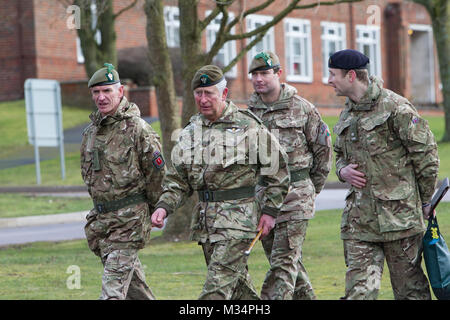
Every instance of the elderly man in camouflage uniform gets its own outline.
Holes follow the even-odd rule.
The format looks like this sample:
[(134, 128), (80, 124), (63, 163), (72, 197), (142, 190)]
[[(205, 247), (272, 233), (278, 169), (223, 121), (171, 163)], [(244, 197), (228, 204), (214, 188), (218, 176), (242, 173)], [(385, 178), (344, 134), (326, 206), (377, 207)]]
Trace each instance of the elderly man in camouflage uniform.
[[(207, 65), (197, 71), (192, 81), (192, 88), (195, 100), (200, 113), (192, 117), (189, 124), (183, 129), (172, 153), (173, 171), (169, 170), (163, 184), (164, 189), (152, 217), (152, 223), (156, 226), (162, 226), (164, 218), (178, 207), (194, 190), (198, 193), (200, 201), (195, 212), (197, 216), (192, 227), (193, 233), (192, 238), (202, 245), (208, 265), (207, 277), (199, 299), (254, 299), (259, 298), (249, 279), (247, 268), (248, 257), (243, 253), (261, 228), (263, 238), (272, 229), (289, 185), (289, 172), (286, 164), (287, 156), (280, 148), (275, 138), (270, 134), (257, 117), (247, 110), (238, 108), (233, 102), (226, 100), (228, 90), (222, 71), (217, 66)], [(261, 212), (258, 211), (255, 199), (255, 186), (260, 176), (267, 186)], [(243, 294), (238, 289), (243, 284), (248, 285), (248, 290)]]
[(99, 69), (90, 79), (88, 85), (98, 110), (91, 114), (92, 123), (84, 130), (81, 148), (81, 174), (95, 205), (87, 217), (85, 232), (90, 249), (101, 258), (104, 268), (101, 299), (154, 299), (153, 293), (146, 283), (143, 269), (138, 257), (138, 250), (144, 247), (149, 239), (151, 227), (150, 215), (162, 189), (161, 184), (164, 173), (164, 161), (162, 157), (159, 137), (149, 124), (140, 118), (140, 111), (136, 105), (127, 101), (123, 94), (123, 87), (120, 83), (119, 75), (112, 65), (106, 63), (104, 68)]
[[(265, 299), (315, 299), (315, 295), (302, 260), (302, 248), (309, 219), (314, 218), (314, 204), (316, 195), (321, 191), (331, 168), (332, 158), (331, 140), (328, 127), (322, 120), (320, 114), (312, 103), (297, 95), (297, 89), (285, 83), (280, 83), (280, 77), (282, 73), (278, 56), (271, 52), (261, 52), (254, 57), (249, 68), (252, 83), (255, 91), (249, 99), (248, 108), (262, 120), (269, 130), (277, 131), (280, 144), (287, 153), (289, 160), (289, 167), (291, 175), (291, 185), (276, 222), (276, 226), (270, 236), (263, 239), (263, 246), (270, 261), (271, 268), (267, 274), (262, 289), (261, 297)], [(260, 186), (260, 191), (264, 190), (264, 186)]]
[(435, 140), (426, 120), (421, 117), (411, 103), (403, 97), (382, 87), (382, 81), (374, 76), (368, 77), (367, 66), (369, 59), (360, 52), (353, 50), (343, 50), (336, 53), (329, 58), (329, 84), (334, 87), (337, 95), (349, 97), (334, 130), (337, 136), (334, 146), (336, 154), (336, 174), (342, 182), (347, 182), (352, 186), (346, 196), (346, 206), (343, 213), (341, 225), (341, 237), (344, 242), (345, 261), (347, 265), (345, 299), (377, 299), (385, 257), (388, 266), (395, 299), (431, 299), (430, 292), (427, 279), (421, 267), (422, 238), (425, 228), (424, 219), (430, 215), (429, 202), (434, 192), (437, 179), (439, 162)]

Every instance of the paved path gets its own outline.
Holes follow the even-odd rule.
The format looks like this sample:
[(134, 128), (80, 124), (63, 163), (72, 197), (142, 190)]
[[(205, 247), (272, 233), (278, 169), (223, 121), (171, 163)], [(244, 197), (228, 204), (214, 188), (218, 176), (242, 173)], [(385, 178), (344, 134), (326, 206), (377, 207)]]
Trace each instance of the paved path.
[[(74, 213), (50, 215), (16, 218), (0, 219), (0, 246), (16, 244), (21, 244), (39, 241), (58, 241), (78, 239), (85, 239), (84, 231), (85, 217), (88, 211)], [(342, 209), (345, 205), (345, 195), (348, 189), (324, 189), (316, 199), (316, 210), (337, 209)], [(443, 200), (444, 201), (450, 202), (450, 193), (447, 193)], [(87, 196), (87, 192), (83, 195)]]

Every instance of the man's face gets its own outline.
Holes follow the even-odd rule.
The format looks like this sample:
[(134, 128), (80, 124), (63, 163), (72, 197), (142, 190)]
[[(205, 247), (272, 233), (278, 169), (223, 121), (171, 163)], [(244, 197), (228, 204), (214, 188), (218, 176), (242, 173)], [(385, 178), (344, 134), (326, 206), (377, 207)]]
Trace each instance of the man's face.
[(339, 96), (347, 96), (350, 91), (351, 87), (351, 83), (349, 80), (348, 73), (344, 75), (343, 69), (329, 68), (329, 73), (328, 84), (334, 87), (336, 95)]
[(280, 87), (280, 76), (282, 72), (280, 68), (275, 74), (273, 68), (268, 70), (264, 70), (254, 71), (251, 74), (251, 79), (253, 87), (256, 93), (264, 95), (269, 95)]
[(91, 94), (94, 101), (98, 109), (102, 116), (111, 115), (115, 113), (118, 107), (123, 96), (123, 86), (114, 84), (115, 85), (110, 85), (96, 86), (91, 88)]
[(218, 119), (222, 113), (223, 109), (224, 108), (228, 90), (226, 87), (221, 95), (219, 91), (216, 86), (210, 86), (208, 87), (199, 87), (194, 90), (194, 96), (196, 104), (200, 113), (204, 115), (205, 118), (211, 121), (214, 121)]

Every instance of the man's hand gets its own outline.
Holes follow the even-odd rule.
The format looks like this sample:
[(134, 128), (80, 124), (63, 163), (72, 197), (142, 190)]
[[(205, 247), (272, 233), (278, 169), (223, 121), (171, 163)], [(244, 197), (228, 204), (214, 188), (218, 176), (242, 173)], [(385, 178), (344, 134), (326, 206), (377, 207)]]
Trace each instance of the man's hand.
[[(430, 218), (431, 214), (431, 205), (427, 204), (429, 205), (423, 206), (422, 207), (423, 215), (424, 219), (428, 220)], [(436, 215), (436, 213), (434, 209), (433, 211), (433, 217), (437, 216)]]
[(364, 173), (354, 169), (358, 168), (358, 164), (350, 164), (340, 170), (339, 173), (340, 177), (347, 182), (354, 186), (358, 188), (362, 188), (365, 187), (367, 180), (363, 177), (366, 177)]
[(159, 208), (155, 210), (151, 217), (152, 226), (159, 228), (162, 228), (164, 225), (164, 219), (166, 218), (167, 214), (166, 210), (163, 208)]
[(273, 228), (275, 224), (275, 218), (269, 215), (265, 214), (263, 214), (260, 219), (259, 222), (257, 229), (257, 230), (261, 230), (262, 229), (263, 231), (261, 235), (261, 238), (263, 238), (267, 235), (269, 234), (269, 233)]

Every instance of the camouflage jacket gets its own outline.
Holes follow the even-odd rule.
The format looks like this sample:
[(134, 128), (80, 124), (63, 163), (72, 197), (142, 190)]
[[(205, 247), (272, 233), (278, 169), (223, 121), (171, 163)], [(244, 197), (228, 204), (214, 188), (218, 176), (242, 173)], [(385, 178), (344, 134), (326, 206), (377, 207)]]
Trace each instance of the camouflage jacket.
[(269, 105), (265, 104), (257, 93), (253, 93), (249, 100), (248, 106), (250, 110), (258, 116), (273, 134), (277, 130), (279, 141), (289, 157), (289, 166), (291, 173), (303, 169), (309, 170), (309, 177), (296, 182), (291, 178), (291, 187), (281, 210), (281, 215), (277, 221), (279, 222), (290, 219), (311, 219), (314, 215), (314, 205), (315, 195), (321, 191), (331, 169), (332, 157), (331, 139), (328, 127), (313, 104), (297, 95), (297, 89), (287, 84), (282, 84), (280, 97), (277, 101)]
[(94, 201), (103, 203), (121, 199), (137, 194), (145, 194), (148, 201), (128, 206), (115, 211), (100, 213), (94, 208), (87, 217), (88, 222), (85, 229), (90, 248), (95, 252), (101, 249), (104, 254), (110, 249), (129, 247), (142, 248), (148, 239), (151, 227), (150, 215), (162, 189), (161, 184), (164, 174), (164, 163), (161, 156), (161, 145), (157, 133), (141, 118), (138, 107), (123, 98), (115, 114), (111, 116), (102, 117), (98, 110), (90, 115), (92, 122), (84, 131), (81, 148), (81, 174), (91, 196)]
[(435, 189), (439, 165), (436, 142), (426, 120), (422, 118), (408, 100), (382, 87), (382, 81), (371, 76), (371, 82), (361, 102), (356, 104), (348, 100), (334, 129), (336, 136), (334, 147), (336, 154), (336, 172), (339, 178), (339, 170), (351, 163), (358, 164), (357, 170), (365, 173), (367, 181), (366, 186), (361, 189), (352, 186), (346, 197), (346, 207), (343, 214), (341, 226), (341, 238), (346, 239), (356, 239), (366, 241), (391, 241), (414, 235), (425, 229), (421, 205), (430, 201)]
[(179, 138), (172, 151), (173, 170), (169, 170), (163, 183), (163, 192), (156, 207), (164, 207), (169, 214), (181, 205), (194, 191), (203, 190), (220, 191), (246, 187), (253, 188), (252, 196), (233, 200), (205, 202), (201, 199), (195, 210), (191, 226), (193, 240), (214, 242), (222, 240), (254, 238), (260, 217), (253, 191), (260, 175), (268, 185), (265, 195), (265, 201), (262, 205), (262, 213), (277, 216), (289, 186), (289, 172), (286, 165), (287, 157), (276, 140), (261, 123), (259, 119), (247, 110), (243, 110), (228, 101), (220, 118), (212, 123), (200, 114), (194, 115), (187, 126), (181, 132)]

